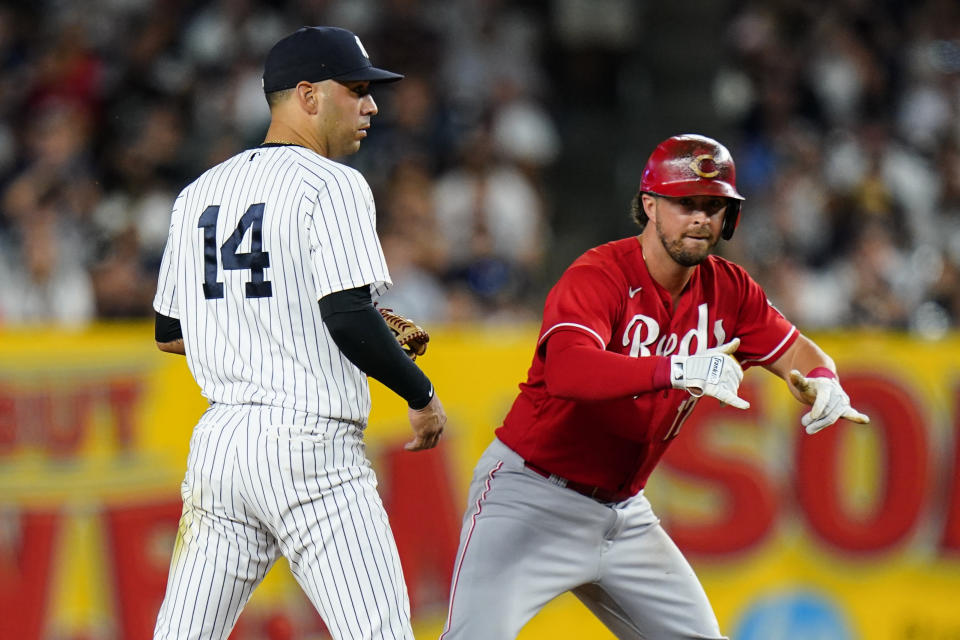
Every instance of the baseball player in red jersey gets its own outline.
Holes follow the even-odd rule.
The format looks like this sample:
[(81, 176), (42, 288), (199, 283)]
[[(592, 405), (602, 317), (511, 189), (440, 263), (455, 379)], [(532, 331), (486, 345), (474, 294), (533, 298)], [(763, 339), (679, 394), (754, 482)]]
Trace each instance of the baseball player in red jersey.
[(736, 227), (743, 198), (736, 190), (734, 162), (725, 146), (702, 135), (681, 135), (666, 140), (651, 153), (632, 210), (643, 233), (590, 249), (570, 266), (548, 296), (532, 366), (508, 415), (475, 469), (452, 580), (448, 618), (441, 639), (511, 639), (550, 599), (571, 590), (619, 638), (654, 640), (724, 638), (708, 600), (694, 572), (661, 526), (643, 492), (648, 477), (703, 395), (743, 410), (750, 405), (736, 394), (745, 368), (758, 364), (786, 380), (793, 395), (812, 406), (801, 421), (810, 435), (842, 418), (865, 424), (870, 419), (854, 409), (838, 381), (834, 361), (783, 317), (743, 268), (709, 253), (720, 238), (730, 239)]

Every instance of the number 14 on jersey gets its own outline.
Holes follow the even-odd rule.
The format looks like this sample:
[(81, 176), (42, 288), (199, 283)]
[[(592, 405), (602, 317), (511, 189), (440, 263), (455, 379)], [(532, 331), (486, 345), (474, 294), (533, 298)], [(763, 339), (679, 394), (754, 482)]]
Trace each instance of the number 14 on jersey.
[[(210, 205), (201, 213), (197, 227), (203, 230), (204, 240), (204, 281), (202, 287), (206, 300), (224, 298), (224, 284), (217, 281), (218, 267), (218, 256), (224, 270), (250, 270), (251, 274), (250, 281), (246, 283), (245, 298), (263, 298), (272, 296), (272, 283), (264, 279), (264, 269), (270, 266), (269, 252), (264, 250), (262, 244), (262, 225), (265, 204), (260, 203), (249, 206), (232, 234), (223, 244), (218, 253), (216, 242), (216, 226), (220, 211), (220, 205)], [(238, 253), (239, 246), (248, 230), (251, 232), (250, 252)]]

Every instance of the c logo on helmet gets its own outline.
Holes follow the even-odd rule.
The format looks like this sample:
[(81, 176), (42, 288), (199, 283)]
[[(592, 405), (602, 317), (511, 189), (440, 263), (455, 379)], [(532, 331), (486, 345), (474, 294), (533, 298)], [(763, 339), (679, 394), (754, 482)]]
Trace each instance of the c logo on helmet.
[(713, 178), (719, 175), (719, 170), (713, 156), (709, 154), (702, 154), (694, 158), (689, 165), (692, 170), (699, 176), (703, 178)]

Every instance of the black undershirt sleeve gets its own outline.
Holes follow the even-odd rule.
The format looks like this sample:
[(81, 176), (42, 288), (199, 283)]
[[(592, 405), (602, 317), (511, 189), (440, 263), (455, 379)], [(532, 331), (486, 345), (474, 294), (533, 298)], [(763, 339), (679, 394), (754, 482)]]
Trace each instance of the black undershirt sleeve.
[(157, 311), (155, 319), (155, 341), (159, 343), (169, 343), (183, 338), (181, 325), (178, 319), (169, 317), (161, 314)]
[(368, 286), (328, 294), (319, 300), (322, 318), (337, 346), (350, 361), (369, 376), (374, 378), (405, 399), (412, 409), (422, 409), (431, 401), (433, 388), (429, 380), (402, 350), (378, 311), (374, 308)]

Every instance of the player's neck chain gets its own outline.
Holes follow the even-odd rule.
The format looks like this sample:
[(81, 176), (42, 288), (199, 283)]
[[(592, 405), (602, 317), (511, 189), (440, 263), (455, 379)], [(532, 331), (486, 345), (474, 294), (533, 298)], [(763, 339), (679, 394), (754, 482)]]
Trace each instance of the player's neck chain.
[(305, 146), (300, 143), (282, 140), (272, 140), (268, 141), (265, 141), (259, 146), (263, 147), (278, 146)]

